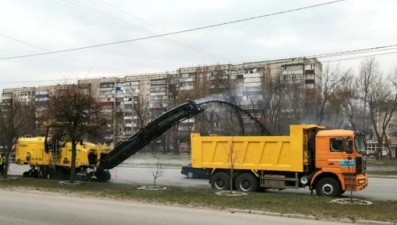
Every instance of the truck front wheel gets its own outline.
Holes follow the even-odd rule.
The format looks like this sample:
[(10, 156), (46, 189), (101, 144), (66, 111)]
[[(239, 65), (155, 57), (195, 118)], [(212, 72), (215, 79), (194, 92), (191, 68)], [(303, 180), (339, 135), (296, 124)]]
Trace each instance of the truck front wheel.
[(228, 174), (224, 172), (218, 172), (213, 175), (211, 179), (211, 185), (212, 189), (221, 190), (229, 190), (230, 188), (230, 178)]
[(323, 178), (317, 183), (316, 188), (316, 192), (318, 196), (322, 196), (335, 197), (340, 196), (342, 192), (341, 187), (339, 183), (336, 179), (328, 177), (324, 178)]
[(252, 174), (248, 173), (244, 173), (240, 175), (239, 175), (236, 180), (236, 185), (237, 190), (244, 192), (253, 192), (257, 191), (258, 187), (258, 183), (257, 180)]

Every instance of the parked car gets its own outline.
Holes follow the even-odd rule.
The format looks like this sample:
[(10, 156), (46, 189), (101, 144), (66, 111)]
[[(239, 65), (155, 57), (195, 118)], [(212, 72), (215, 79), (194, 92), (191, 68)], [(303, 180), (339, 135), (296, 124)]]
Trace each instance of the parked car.
[(194, 168), (190, 165), (192, 164), (190, 163), (186, 165), (183, 165), (181, 170), (181, 174), (185, 175), (189, 178), (191, 179), (194, 178), (204, 178), (208, 179), (210, 175), (211, 170), (210, 169)]

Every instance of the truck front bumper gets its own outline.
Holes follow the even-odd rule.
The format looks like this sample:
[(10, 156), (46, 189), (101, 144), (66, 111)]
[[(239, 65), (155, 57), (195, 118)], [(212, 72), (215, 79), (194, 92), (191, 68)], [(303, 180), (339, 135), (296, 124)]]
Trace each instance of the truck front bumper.
[(368, 174), (366, 173), (362, 173), (364, 174), (360, 174), (356, 176), (356, 182), (355, 180), (356, 190), (357, 191), (365, 189), (368, 185)]

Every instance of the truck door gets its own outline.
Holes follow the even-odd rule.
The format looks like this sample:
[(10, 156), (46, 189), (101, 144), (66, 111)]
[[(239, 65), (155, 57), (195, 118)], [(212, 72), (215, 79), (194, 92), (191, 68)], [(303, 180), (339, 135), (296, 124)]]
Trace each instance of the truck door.
[(351, 142), (347, 142), (348, 138), (342, 137), (331, 137), (329, 140), (329, 148), (328, 167), (331, 168), (338, 168), (340, 169), (342, 173), (353, 172), (354, 170), (355, 163), (350, 154), (347, 153), (350, 151), (347, 151), (348, 147), (352, 148), (346, 144)]

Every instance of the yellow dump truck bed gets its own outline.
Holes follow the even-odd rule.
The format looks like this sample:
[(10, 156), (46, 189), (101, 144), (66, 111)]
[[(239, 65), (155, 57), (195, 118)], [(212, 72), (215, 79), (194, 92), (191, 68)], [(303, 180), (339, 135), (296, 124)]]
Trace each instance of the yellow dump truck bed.
[(191, 158), (192, 166), (196, 168), (220, 168), (229, 169), (231, 164), (234, 163), (234, 169), (240, 169), (278, 171), (303, 172), (304, 166), (308, 164), (307, 153), (307, 141), (309, 137), (311, 129), (325, 129), (322, 127), (311, 124), (305, 125), (290, 125), (290, 136), (201, 136), (197, 133), (191, 134)]

